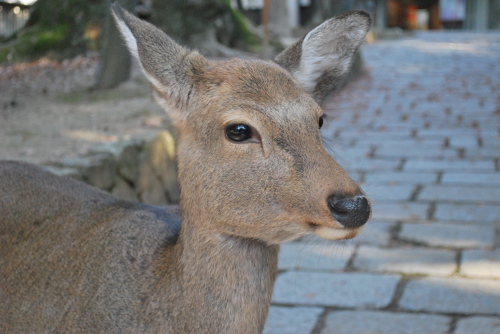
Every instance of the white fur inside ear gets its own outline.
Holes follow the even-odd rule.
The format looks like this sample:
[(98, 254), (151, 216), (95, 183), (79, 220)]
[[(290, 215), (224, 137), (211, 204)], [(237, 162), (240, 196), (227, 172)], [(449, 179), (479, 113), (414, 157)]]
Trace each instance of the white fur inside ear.
[(298, 80), (301, 85), (305, 91), (311, 94), (314, 90), (317, 78), (321, 75), (322, 71), (321, 69), (327, 61), (321, 56), (317, 54), (314, 46), (308, 45), (311, 37), (312, 36), (317, 33), (321, 25), (314, 29), (307, 34), (302, 43), (302, 54), (299, 69), (300, 75), (294, 75)]
[(308, 93), (312, 93), (320, 76), (328, 70), (334, 68), (338, 68), (340, 72), (347, 71), (350, 65), (350, 59), (341, 58), (342, 50), (337, 49), (338, 45), (334, 39), (337, 37), (337, 33), (327, 27), (333, 23), (329, 20), (314, 29), (307, 34), (302, 43), (302, 54), (299, 69), (300, 74), (295, 76), (301, 85)]
[(312, 93), (321, 75), (331, 70), (335, 70), (337, 76), (344, 76), (349, 70), (355, 50), (363, 40), (368, 28), (366, 20), (361, 20), (357, 19), (357, 14), (352, 16), (339, 19), (334, 18), (325, 22), (308, 33), (302, 43), (302, 53), (299, 68), (293, 75), (308, 93)]
[(126, 43), (129, 50), (134, 57), (140, 61), (139, 56), (137, 42), (136, 38), (134, 36), (131, 31), (125, 23), (125, 22), (118, 17), (113, 13), (116, 22), (119, 29)]
[(348, 70), (350, 63), (349, 59), (343, 61), (335, 54), (318, 55), (314, 52), (310, 52), (313, 50), (309, 50), (302, 53), (299, 70), (300, 74), (294, 72), (294, 76), (299, 82), (305, 91), (311, 94), (313, 91), (320, 76), (329, 68), (338, 67), (342, 69), (342, 72)]

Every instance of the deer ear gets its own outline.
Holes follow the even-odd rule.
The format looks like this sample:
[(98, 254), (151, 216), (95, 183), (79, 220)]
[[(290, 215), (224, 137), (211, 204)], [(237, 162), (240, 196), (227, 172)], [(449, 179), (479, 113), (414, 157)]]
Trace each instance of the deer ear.
[(197, 75), (205, 66), (207, 60), (197, 52), (189, 50), (177, 44), (168, 36), (160, 30), (152, 25), (135, 17), (116, 3), (111, 6), (113, 16), (130, 52), (139, 62), (147, 78), (154, 87), (154, 94), (157, 102), (165, 108), (169, 114), (175, 118), (183, 117), (182, 110), (186, 109)]
[(288, 48), (276, 57), (274, 61), (289, 71), (300, 84), (305, 91), (312, 95), (320, 105), (326, 96), (338, 86), (347, 75), (353, 62), (357, 50), (363, 41), (370, 28), (371, 22), (370, 16), (366, 12), (356, 11), (338, 16), (328, 20), (308, 33), (304, 38)]

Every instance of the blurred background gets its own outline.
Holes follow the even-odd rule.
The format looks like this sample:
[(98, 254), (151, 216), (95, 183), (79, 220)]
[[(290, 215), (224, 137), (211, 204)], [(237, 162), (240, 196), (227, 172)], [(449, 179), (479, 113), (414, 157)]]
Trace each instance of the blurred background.
[[(138, 0), (125, 0), (121, 3), (130, 11), (160, 27), (182, 43), (199, 48), (206, 54), (216, 56), (231, 54), (224, 46), (258, 53), (262, 51), (261, 39), (266, 38), (286, 44), (304, 33), (304, 29), (310, 28), (337, 14), (356, 9), (368, 11), (374, 20), (374, 30), (397, 28), (407, 30), (448, 29), (481, 30), (500, 29), (500, 1), (496, 0), (295, 0), (272, 1), (256, 0), (208, 0), (204, 1), (188, 0), (184, 1)], [(99, 51), (111, 47), (115, 32), (109, 18), (109, 0), (0, 0), (0, 63), (7, 64), (22, 60), (31, 60), (42, 57), (57, 59), (72, 57), (94, 51)]]

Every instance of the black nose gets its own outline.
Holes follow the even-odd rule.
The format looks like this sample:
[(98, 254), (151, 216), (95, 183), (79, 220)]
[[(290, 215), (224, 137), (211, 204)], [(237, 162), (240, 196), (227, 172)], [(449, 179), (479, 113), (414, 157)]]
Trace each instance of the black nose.
[(366, 223), (370, 216), (371, 209), (368, 200), (363, 196), (359, 196), (348, 198), (337, 195), (333, 195), (328, 198), (328, 205), (335, 219), (346, 228), (353, 228), (362, 226)]

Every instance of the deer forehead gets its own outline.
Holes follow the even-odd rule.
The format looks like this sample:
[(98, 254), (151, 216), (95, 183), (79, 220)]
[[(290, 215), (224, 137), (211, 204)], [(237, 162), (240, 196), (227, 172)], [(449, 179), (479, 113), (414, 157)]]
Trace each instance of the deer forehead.
[(212, 99), (211, 103), (218, 111), (229, 113), (231, 118), (237, 117), (238, 113), (244, 114), (249, 117), (257, 117), (262, 121), (275, 121), (281, 124), (284, 122), (301, 123), (317, 119), (323, 111), (310, 95), (305, 92), (288, 72), (274, 63), (266, 61), (233, 59), (228, 61), (213, 63), (204, 74), (204, 84), (213, 94), (206, 94)]

